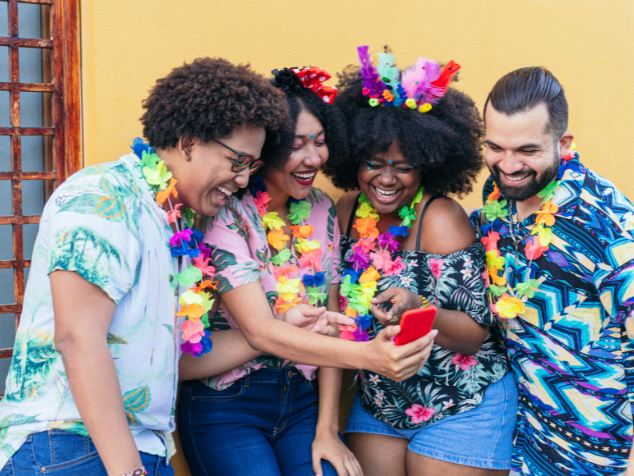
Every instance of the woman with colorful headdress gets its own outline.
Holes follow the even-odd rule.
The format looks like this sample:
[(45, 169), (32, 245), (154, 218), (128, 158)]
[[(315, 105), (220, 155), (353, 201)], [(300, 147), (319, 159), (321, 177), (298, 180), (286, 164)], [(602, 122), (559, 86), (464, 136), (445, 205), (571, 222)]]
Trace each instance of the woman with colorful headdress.
[(340, 160), (329, 160), (324, 169), (336, 186), (350, 191), (338, 203), (338, 214), (342, 231), (342, 274), (340, 286), (342, 311), (357, 322), (342, 330), (341, 338), (363, 341), (372, 340), (383, 328), (396, 325), (404, 311), (429, 305), (438, 309), (434, 327), (438, 332), (430, 359), (419, 373), (400, 383), (366, 370), (359, 371), (359, 393), (355, 398), (346, 429), (346, 440), (362, 466), (365, 475), (425, 475), (436, 474), (469, 475), (508, 474), (517, 405), (515, 383), (508, 367), (503, 342), (486, 298), (485, 252), (461, 206), (447, 195), (468, 193), (482, 165), (483, 123), (472, 99), (449, 86), (460, 66), (452, 61), (444, 66), (423, 57), (403, 71), (396, 67), (393, 53), (380, 53), (374, 61), (366, 46), (358, 48), (361, 68), (345, 71), (339, 84), (341, 92), (336, 102), (348, 119), (351, 153)]
[[(210, 320), (214, 350), (197, 360), (186, 356), (181, 362), (182, 386), (178, 411), (179, 431), (186, 458), (193, 474), (236, 475), (327, 475), (352, 476), (361, 474), (360, 466), (338, 436), (338, 409), (341, 380), (341, 368), (372, 368), (377, 372), (397, 378), (410, 377), (422, 367), (431, 348), (431, 337), (395, 354), (389, 329), (373, 342), (362, 344), (337, 340), (338, 328), (322, 319), (305, 324), (288, 316), (302, 307), (316, 306), (317, 315), (330, 308), (339, 323), (351, 325), (355, 322), (338, 313), (339, 249), (339, 229), (333, 200), (312, 185), (318, 171), (327, 160), (343, 161), (348, 152), (345, 118), (332, 104), (337, 90), (323, 84), (330, 76), (318, 67), (275, 70), (273, 84), (285, 94), (296, 132), (289, 158), (276, 167), (264, 166), (239, 198), (231, 197), (218, 215), (203, 226), (204, 240), (209, 246), (215, 272), (214, 279), (221, 303)], [(243, 335), (233, 335), (231, 342), (224, 338), (239, 327)]]

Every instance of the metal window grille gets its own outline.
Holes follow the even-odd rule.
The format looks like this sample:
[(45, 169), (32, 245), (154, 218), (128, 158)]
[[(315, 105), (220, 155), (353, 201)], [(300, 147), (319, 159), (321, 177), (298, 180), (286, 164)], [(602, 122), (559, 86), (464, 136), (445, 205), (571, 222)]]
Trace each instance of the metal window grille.
[[(8, 58), (0, 56), (0, 81), (9, 80), (0, 83), (0, 94), (9, 94), (9, 116), (8, 127), (0, 127), (0, 147), (10, 147), (10, 165), (0, 170), (0, 187), (10, 188), (11, 205), (5, 204), (5, 212), (0, 214), (0, 228), (11, 229), (12, 250), (3, 250), (7, 259), (0, 259), (0, 272), (11, 272), (13, 276), (13, 302), (0, 304), (0, 320), (15, 317), (16, 329), (21, 315), (25, 285), (25, 272), (30, 266), (30, 259), (25, 259), (25, 249), (33, 243), (25, 243), (24, 228), (30, 225), (37, 226), (41, 217), (41, 209), (23, 200), (23, 188), (30, 191), (36, 183), (44, 184), (43, 202), (49, 197), (55, 187), (81, 167), (80, 80), (79, 19), (79, 0), (0, 0), (0, 8), (8, 8), (8, 26), (0, 25), (0, 42), (0, 49), (8, 50)], [(43, 166), (38, 171), (24, 170), (23, 146), (34, 138), (43, 143)], [(41, 75), (38, 82), (29, 82), (33, 78), (21, 78), (20, 69), (21, 57), (26, 53), (41, 53), (42, 60)], [(19, 8), (41, 8), (41, 33), (39, 38), (19, 17)], [(32, 100), (34, 95), (39, 102), (41, 96), (41, 118), (31, 124), (24, 123), (25, 114), (21, 112), (21, 101)], [(0, 348), (0, 359), (9, 359), (12, 355), (12, 348)]]

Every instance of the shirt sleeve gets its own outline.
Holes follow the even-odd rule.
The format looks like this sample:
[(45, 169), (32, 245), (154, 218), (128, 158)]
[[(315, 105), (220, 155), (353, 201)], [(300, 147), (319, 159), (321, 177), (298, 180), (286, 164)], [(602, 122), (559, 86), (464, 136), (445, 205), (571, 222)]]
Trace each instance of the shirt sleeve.
[(603, 262), (596, 264), (594, 275), (594, 282), (604, 308), (611, 317), (611, 321), (620, 323), (620, 332), (616, 336), (620, 334), (621, 346), (621, 360), (624, 371), (624, 376), (628, 391), (628, 398), (630, 405), (634, 405), (634, 318), (633, 314), (634, 302), (634, 242), (630, 237), (620, 236), (605, 248)]
[(431, 272), (432, 284), (432, 297), (438, 306), (444, 309), (461, 311), (468, 315), (477, 322), (485, 326), (491, 327), (496, 326), (497, 322), (490, 308), (488, 293), (486, 287), (485, 275), (486, 271), (484, 247), (479, 243), (475, 243), (468, 248), (449, 255), (427, 255), (427, 264)]
[[(628, 237), (622, 236), (614, 240), (604, 251), (603, 262), (597, 264), (593, 275), (594, 283), (603, 305), (609, 315), (620, 320), (632, 320), (631, 316), (634, 305), (634, 241)], [(634, 323), (627, 323), (632, 329), (630, 338), (634, 338)]]
[(223, 208), (218, 216), (214, 217), (206, 228), (203, 240), (210, 248), (212, 253), (211, 262), (215, 269), (214, 279), (217, 283), (217, 292), (221, 295), (241, 285), (260, 281), (260, 267), (258, 262), (255, 258), (252, 249), (256, 249), (254, 231), (239, 201), (236, 199), (231, 205)]
[[(47, 273), (60, 270), (77, 272), (83, 278), (101, 288), (117, 304), (135, 283), (141, 254), (141, 244), (138, 237), (140, 232), (129, 228), (133, 217), (127, 206), (118, 201), (118, 197), (108, 195), (108, 176), (100, 177), (98, 185), (95, 185), (93, 177), (89, 176), (80, 181), (74, 180), (74, 193), (56, 197), (50, 200), (46, 207), (46, 225), (49, 238), (47, 250)], [(105, 199), (113, 202), (103, 204)]]

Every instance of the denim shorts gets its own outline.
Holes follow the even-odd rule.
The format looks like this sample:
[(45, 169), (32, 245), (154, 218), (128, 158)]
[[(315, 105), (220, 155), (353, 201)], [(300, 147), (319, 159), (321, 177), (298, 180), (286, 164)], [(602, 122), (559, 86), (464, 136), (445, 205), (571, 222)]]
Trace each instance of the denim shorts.
[[(12, 457), (0, 472), (0, 476), (32, 476), (36, 474), (58, 476), (107, 476), (107, 472), (91, 439), (75, 434), (61, 430), (49, 430), (51, 431), (38, 433), (31, 435)], [(165, 458), (140, 452), (141, 462), (146, 469), (149, 476), (174, 476), (174, 471)]]
[(467, 466), (497, 470), (510, 469), (518, 405), (518, 395), (514, 374), (509, 373), (504, 378), (488, 387), (482, 402), (478, 407), (465, 412), (447, 417), (420, 429), (408, 430), (397, 429), (379, 420), (362, 407), (359, 397), (355, 396), (345, 433), (367, 433), (391, 436), (409, 440), (408, 449), (413, 452), (434, 459)]

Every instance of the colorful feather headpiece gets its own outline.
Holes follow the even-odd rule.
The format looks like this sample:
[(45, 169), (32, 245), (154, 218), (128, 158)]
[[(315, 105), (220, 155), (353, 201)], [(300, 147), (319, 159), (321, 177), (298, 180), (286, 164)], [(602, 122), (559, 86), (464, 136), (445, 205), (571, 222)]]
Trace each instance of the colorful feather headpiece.
[(360, 62), (360, 75), (363, 80), (363, 94), (369, 97), (369, 104), (374, 107), (379, 105), (417, 109), (422, 113), (428, 112), (445, 95), (454, 74), (460, 69), (460, 65), (451, 61), (441, 69), (438, 63), (422, 57), (413, 65), (401, 72), (395, 65), (395, 55), (388, 53), (377, 53), (378, 61), (373, 61), (369, 52), (369, 46), (361, 46), (357, 48)]

